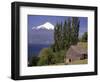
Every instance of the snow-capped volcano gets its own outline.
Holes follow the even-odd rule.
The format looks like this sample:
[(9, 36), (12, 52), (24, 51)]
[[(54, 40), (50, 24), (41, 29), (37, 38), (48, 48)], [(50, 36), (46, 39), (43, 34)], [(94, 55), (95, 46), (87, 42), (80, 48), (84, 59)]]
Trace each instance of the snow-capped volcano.
[(54, 25), (49, 22), (47, 22), (43, 24), (36, 27), (31, 28), (34, 29), (38, 29), (36, 30), (40, 29), (53, 30), (54, 30)]

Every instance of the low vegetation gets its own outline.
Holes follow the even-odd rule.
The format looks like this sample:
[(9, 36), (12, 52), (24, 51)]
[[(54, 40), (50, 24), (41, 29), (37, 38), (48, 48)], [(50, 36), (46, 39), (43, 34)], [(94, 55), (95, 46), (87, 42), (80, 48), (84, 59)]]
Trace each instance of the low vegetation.
[(78, 60), (68, 63), (68, 65), (72, 65), (79, 64), (87, 64), (88, 62), (88, 60), (86, 59), (82, 60)]
[(38, 65), (51, 65), (59, 63), (63, 63), (64, 61), (64, 57), (65, 53), (64, 55), (65, 52), (63, 51), (57, 52), (53, 52), (51, 48), (46, 48), (42, 49), (42, 50), (39, 55), (40, 60), (38, 61)]

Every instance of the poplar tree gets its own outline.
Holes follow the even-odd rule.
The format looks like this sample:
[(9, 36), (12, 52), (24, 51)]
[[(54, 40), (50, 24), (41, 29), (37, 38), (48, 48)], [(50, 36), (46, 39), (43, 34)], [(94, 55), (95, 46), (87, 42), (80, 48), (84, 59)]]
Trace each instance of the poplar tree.
[(72, 28), (71, 35), (72, 39), (71, 44), (74, 44), (72, 45), (77, 44), (78, 40), (79, 30), (79, 24), (80, 22), (78, 17), (72, 17)]
[(67, 38), (67, 42), (66, 45), (67, 43), (66, 49), (68, 49), (70, 47), (71, 43), (71, 22), (70, 18), (68, 18), (67, 25), (67, 30), (66, 34)]
[(79, 24), (80, 22), (78, 17), (71, 17), (73, 18), (68, 18), (67, 22), (66, 19), (62, 25), (62, 21), (61, 23), (57, 23), (55, 26), (54, 31), (54, 40), (53, 51), (56, 52), (61, 50), (65, 50), (69, 48), (71, 46), (69, 45), (73, 45), (77, 44), (78, 40), (79, 30)]
[(63, 27), (63, 49), (65, 49), (67, 44), (67, 23), (65, 19)]

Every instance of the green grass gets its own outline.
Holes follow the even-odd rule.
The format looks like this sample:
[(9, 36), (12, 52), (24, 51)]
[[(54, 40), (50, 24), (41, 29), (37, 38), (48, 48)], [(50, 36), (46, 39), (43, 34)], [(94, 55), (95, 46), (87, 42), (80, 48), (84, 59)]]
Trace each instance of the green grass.
[(71, 63), (71, 65), (76, 64), (87, 64), (88, 62), (88, 60), (86, 59), (82, 60), (77, 60), (70, 63), (69, 62), (69, 66)]

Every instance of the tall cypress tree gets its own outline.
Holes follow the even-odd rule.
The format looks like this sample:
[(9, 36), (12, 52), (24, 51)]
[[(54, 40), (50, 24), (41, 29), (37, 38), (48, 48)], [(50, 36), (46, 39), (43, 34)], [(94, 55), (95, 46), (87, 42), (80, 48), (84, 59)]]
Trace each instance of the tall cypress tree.
[(59, 25), (59, 47), (61, 51), (62, 49), (62, 45), (63, 43), (62, 38), (63, 40), (62, 32), (63, 28), (62, 25), (62, 21)]
[(54, 41), (53, 50), (55, 53), (58, 49), (57, 42), (58, 44), (57, 39), (57, 35), (58, 27), (58, 23), (57, 23), (54, 28)]
[(54, 50), (55, 52), (61, 50), (62, 46), (61, 47), (62, 43), (62, 39), (61, 41), (62, 37), (62, 34), (61, 36), (62, 30), (62, 24), (59, 24), (57, 23), (54, 29), (54, 43), (55, 41), (54, 46)]
[(72, 38), (72, 43), (70, 44), (74, 44), (72, 45), (77, 44), (78, 40), (79, 30), (79, 24), (80, 22), (78, 17), (72, 17), (72, 30), (71, 34)]
[(67, 25), (67, 50), (71, 44), (71, 22), (70, 18), (68, 18)]
[(79, 30), (79, 24), (80, 22), (78, 17), (71, 17), (73, 18), (68, 18), (67, 22), (66, 19), (63, 24), (63, 26), (61, 21), (61, 23), (57, 23), (55, 26), (54, 31), (54, 42), (55, 42), (53, 46), (54, 46), (53, 49), (55, 52), (58, 51), (68, 49), (70, 46), (71, 45), (77, 44), (78, 40)]
[(58, 24), (57, 29), (57, 51), (61, 50), (60, 49), (60, 24)]
[(66, 30), (67, 24), (66, 19), (64, 22), (62, 35), (63, 39), (62, 41), (63, 43), (62, 48), (65, 49), (66, 45), (66, 41), (67, 35), (66, 37), (66, 32), (67, 28)]

